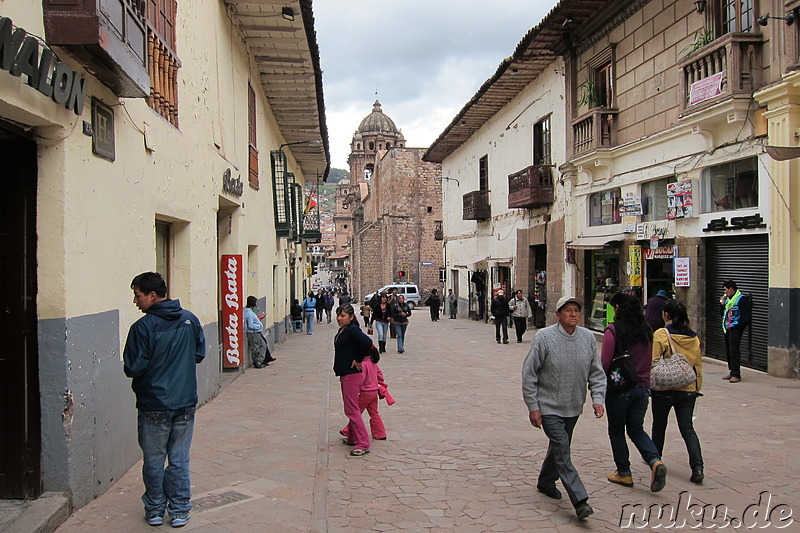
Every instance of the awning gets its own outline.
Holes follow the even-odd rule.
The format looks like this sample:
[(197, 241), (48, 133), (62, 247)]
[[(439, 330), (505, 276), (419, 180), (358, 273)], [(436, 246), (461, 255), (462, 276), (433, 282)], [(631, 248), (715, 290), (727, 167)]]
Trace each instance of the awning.
[(764, 148), (769, 156), (773, 159), (779, 161), (784, 161), (800, 157), (800, 147), (787, 147), (769, 146), (769, 145)]
[(569, 248), (592, 250), (595, 249), (601, 249), (609, 242), (625, 240), (624, 239), (625, 234), (619, 233), (620, 234), (615, 234), (603, 236), (592, 236), (580, 237), (573, 241), (565, 245)]
[(487, 266), (482, 263), (489, 263), (489, 262), (501, 264), (506, 263), (512, 263), (512, 257), (493, 257), (475, 256), (462, 261), (457, 261), (452, 265), (457, 268), (469, 268), (476, 265)]
[(475, 256), (467, 259), (454, 262), (453, 266), (457, 268), (468, 268), (478, 263), (485, 262), (487, 257), (483, 256)]

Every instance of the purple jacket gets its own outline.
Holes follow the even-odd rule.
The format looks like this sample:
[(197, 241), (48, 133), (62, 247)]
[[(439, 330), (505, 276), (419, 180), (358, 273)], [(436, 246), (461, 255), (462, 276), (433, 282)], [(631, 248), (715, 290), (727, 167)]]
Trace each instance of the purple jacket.
[[(636, 369), (638, 378), (638, 386), (646, 387), (650, 388), (650, 374), (652, 363), (652, 343), (639, 343), (627, 348)], [(615, 328), (614, 324), (610, 324), (605, 331), (601, 351), (601, 363), (607, 375), (608, 372), (616, 350), (616, 343)]]

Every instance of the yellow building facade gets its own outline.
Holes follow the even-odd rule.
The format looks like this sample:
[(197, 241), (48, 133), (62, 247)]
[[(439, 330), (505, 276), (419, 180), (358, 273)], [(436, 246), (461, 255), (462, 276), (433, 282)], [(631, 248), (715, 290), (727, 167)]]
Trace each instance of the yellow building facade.
[(197, 315), (204, 326), (208, 349), (206, 360), (197, 369), (201, 404), (218, 394), (225, 372), (242, 372), (249, 358), (242, 356), (237, 367), (226, 362), (221, 315), (224, 274), (220, 262), (223, 255), (238, 257), (241, 296), (256, 295), (271, 344), (283, 341), (288, 332), (290, 300), (304, 292), (309, 261), (304, 246), (320, 238), (303, 207), (329, 171), (329, 152), (319, 59), (310, 0), (287, 3), (164, 2), (158, 13), (147, 12), (148, 3), (104, 0), (68, 7), (57, 1), (8, 0), (0, 8), (0, 150), (6, 163), (6, 208), (1, 219), (3, 315), (0, 329), (8, 342), (2, 364), (3, 405), (12, 406), (2, 417), (4, 462), (0, 497), (35, 497), (43, 491), (68, 492), (77, 508), (108, 489), (138, 458), (134, 398), (122, 368), (122, 351), (129, 326), (142, 315), (132, 303), (131, 278), (143, 271), (160, 271), (168, 281), (170, 296)]

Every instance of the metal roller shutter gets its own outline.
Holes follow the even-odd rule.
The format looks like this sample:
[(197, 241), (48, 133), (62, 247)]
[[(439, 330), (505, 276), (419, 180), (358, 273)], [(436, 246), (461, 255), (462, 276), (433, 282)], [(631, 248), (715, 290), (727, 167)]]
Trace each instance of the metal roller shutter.
[(718, 302), (722, 292), (722, 283), (728, 279), (732, 279), (737, 283), (738, 289), (752, 298), (752, 322), (742, 339), (741, 349), (743, 366), (763, 371), (767, 371), (768, 320), (769, 258), (768, 235), (737, 235), (729, 237), (709, 238), (705, 240), (707, 263), (707, 273), (705, 355), (726, 361), (725, 345)]

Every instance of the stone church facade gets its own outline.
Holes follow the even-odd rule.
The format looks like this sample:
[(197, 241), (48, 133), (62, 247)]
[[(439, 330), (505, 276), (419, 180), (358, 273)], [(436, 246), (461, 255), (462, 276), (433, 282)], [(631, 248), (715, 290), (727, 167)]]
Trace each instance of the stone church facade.
[(339, 229), (353, 231), (348, 236), (351, 275), (350, 292), (362, 301), (365, 295), (387, 284), (402, 282), (418, 284), (424, 301), (431, 289), (436, 288), (441, 292), (440, 271), (443, 267), (442, 231), (441, 164), (421, 161), (425, 148), (406, 148), (403, 135), (391, 119), (383, 113), (380, 103), (376, 100), (371, 114), (363, 119), (353, 137), (349, 159), (351, 183), (341, 186), (342, 190), (337, 196), (337, 244), (339, 240)]

